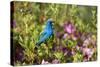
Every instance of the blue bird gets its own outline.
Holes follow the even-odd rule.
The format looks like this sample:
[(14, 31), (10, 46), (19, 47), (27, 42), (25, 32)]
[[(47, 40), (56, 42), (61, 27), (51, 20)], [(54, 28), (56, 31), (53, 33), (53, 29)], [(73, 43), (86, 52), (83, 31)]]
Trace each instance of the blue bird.
[(40, 35), (39, 40), (36, 44), (38, 47), (39, 45), (40, 47), (41, 43), (45, 43), (53, 34), (53, 24), (52, 23), (54, 22), (50, 19), (48, 19), (46, 25), (46, 26), (44, 30)]

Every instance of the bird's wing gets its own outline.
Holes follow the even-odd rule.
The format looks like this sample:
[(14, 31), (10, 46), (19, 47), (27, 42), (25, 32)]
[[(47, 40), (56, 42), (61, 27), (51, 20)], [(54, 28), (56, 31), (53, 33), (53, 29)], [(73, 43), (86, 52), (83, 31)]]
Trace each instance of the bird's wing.
[(46, 34), (46, 32), (42, 32), (39, 37), (39, 40), (45, 36)]
[(37, 45), (40, 45), (43, 41), (43, 39), (46, 34), (46, 32), (42, 32), (39, 36)]
[(51, 35), (46, 34), (45, 35), (41, 37), (39, 41), (45, 42), (43, 41), (46, 41), (49, 37)]
[(49, 36), (50, 35), (46, 34), (40, 38), (37, 44), (38, 45), (39, 45), (47, 40)]

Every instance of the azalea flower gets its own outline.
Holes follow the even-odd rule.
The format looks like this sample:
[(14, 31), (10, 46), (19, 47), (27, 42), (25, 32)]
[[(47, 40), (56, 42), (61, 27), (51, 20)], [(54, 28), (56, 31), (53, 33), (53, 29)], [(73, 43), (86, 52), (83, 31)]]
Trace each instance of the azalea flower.
[(80, 38), (82, 41), (86, 40), (86, 35), (87, 34), (83, 33)]
[(63, 40), (64, 39), (68, 38), (66, 39), (72, 39), (72, 36), (69, 34), (65, 33), (63, 36)]
[(47, 61), (46, 61), (43, 59), (41, 64), (51, 64)]
[(75, 26), (70, 22), (67, 22), (64, 26), (64, 31), (68, 33), (69, 34), (71, 34), (75, 32), (76, 30)]
[[(84, 58), (88, 60), (87, 61), (91, 58), (94, 52), (94, 50), (90, 48), (84, 47), (86, 48), (82, 48), (84, 49), (82, 50)], [(86, 60), (85, 59), (85, 61), (86, 61)]]
[(90, 44), (90, 40), (88, 39), (87, 39), (83, 42), (83, 46), (88, 46)]
[(68, 35), (67, 33), (63, 35), (63, 39), (65, 39), (69, 36)]
[(91, 36), (88, 37), (88, 38), (84, 40), (83, 45), (84, 46), (92, 45), (93, 47), (96, 43), (96, 39)]
[(56, 59), (55, 59), (51, 62), (54, 64), (60, 63), (60, 61)]

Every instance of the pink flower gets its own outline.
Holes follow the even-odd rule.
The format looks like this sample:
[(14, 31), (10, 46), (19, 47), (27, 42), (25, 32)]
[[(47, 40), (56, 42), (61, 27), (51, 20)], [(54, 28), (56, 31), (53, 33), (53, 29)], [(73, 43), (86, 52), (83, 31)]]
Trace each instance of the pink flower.
[(90, 44), (90, 40), (88, 39), (87, 39), (83, 42), (83, 46), (88, 46)]
[(70, 36), (68, 35), (67, 33), (63, 35), (63, 38), (65, 39)]
[(70, 22), (68, 22), (68, 23), (64, 25), (64, 29), (66, 33), (67, 32), (69, 34), (71, 34), (75, 32), (76, 30), (75, 26)]
[(92, 39), (94, 38), (92, 36), (88, 37), (88, 38), (84, 40), (83, 45), (83, 46), (87, 47), (89, 45), (94, 46), (96, 43), (96, 39)]
[(86, 57), (88, 61), (92, 56), (94, 52), (94, 50), (90, 48), (85, 47), (84, 49), (83, 47), (82, 53), (83, 51), (83, 56), (84, 54), (86, 60)]
[(43, 58), (41, 65), (42, 64), (49, 64), (49, 62), (44, 60)]
[(54, 64), (60, 63), (60, 61), (56, 59), (51, 62)]

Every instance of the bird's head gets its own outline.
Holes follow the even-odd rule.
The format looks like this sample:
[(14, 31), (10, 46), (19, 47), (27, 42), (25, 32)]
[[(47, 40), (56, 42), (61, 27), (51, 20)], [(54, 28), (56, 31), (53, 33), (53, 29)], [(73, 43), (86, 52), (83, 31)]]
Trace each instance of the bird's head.
[(52, 19), (48, 19), (47, 22), (47, 24), (52, 25), (53, 21)]
[(53, 22), (53, 20), (52, 19), (48, 19), (47, 21), (47, 25), (52, 26)]
[(53, 29), (53, 20), (52, 19), (48, 19), (47, 22), (45, 30), (46, 29)]

